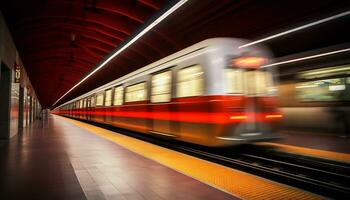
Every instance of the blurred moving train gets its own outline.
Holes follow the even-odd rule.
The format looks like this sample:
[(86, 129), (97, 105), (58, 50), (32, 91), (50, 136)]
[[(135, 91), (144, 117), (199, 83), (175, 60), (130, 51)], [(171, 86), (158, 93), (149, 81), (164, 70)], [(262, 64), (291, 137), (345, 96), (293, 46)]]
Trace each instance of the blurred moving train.
[[(338, 55), (338, 57), (319, 60), (317, 64), (315, 60), (309, 62), (297, 63), (296, 66), (287, 66), (285, 71), (282, 66), (279, 71), (279, 83), (278, 85), (280, 110), (283, 115), (283, 120), (280, 125), (284, 130), (300, 132), (321, 133), (325, 134), (340, 135), (349, 134), (350, 128), (350, 72), (349, 57), (346, 55)], [(291, 69), (288, 73), (283, 72)]]
[(276, 93), (275, 80), (276, 73), (270, 69), (261, 67), (266, 64), (271, 56), (269, 50), (260, 45), (240, 49), (239, 46), (249, 42), (244, 40), (231, 38), (214, 38), (205, 40), (144, 67), (72, 100), (56, 108), (53, 112), (60, 115), (107, 124), (148, 134), (152, 134), (207, 146), (224, 146), (252, 142), (269, 140), (277, 138), (276, 130), (282, 117), (278, 110)]

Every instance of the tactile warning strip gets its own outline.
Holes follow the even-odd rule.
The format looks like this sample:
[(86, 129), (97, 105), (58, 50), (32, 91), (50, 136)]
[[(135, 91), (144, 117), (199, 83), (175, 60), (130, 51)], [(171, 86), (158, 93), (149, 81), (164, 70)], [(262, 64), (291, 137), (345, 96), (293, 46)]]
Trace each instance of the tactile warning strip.
[[(322, 199), (322, 197), (302, 190), (265, 179), (243, 172), (229, 168), (203, 160), (181, 153), (161, 147), (127, 136), (75, 120), (61, 117), (65, 120), (78, 126), (90, 132), (114, 142), (136, 153), (153, 160), (159, 163), (207, 184), (243, 199)], [(177, 187), (175, 183), (173, 187)]]
[(260, 145), (277, 147), (278, 148), (282, 151), (290, 153), (304, 155), (317, 157), (327, 159), (340, 161), (345, 162), (349, 162), (350, 164), (350, 154), (335, 152), (322, 150), (307, 148), (303, 147), (299, 147), (291, 145), (282, 144), (266, 142), (257, 143)]

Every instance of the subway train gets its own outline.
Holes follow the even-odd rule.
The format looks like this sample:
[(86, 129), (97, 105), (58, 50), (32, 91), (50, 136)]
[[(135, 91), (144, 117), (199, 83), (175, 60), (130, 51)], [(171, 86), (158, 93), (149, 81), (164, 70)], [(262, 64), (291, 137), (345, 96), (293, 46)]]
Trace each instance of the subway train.
[(280, 125), (284, 130), (297, 133), (324, 134), (337, 136), (349, 134), (350, 129), (350, 76), (350, 67), (347, 60), (340, 58), (327, 59), (319, 61), (319, 64), (314, 61), (310, 64), (304, 62), (305, 68), (299, 62), (297, 66), (288, 67), (294, 70), (289, 72), (292, 76), (284, 74), (283, 70), (279, 70), (279, 82), (278, 86), (280, 111), (283, 115), (283, 120)]
[(200, 42), (148, 65), (61, 105), (53, 110), (55, 114), (102, 123), (146, 134), (150, 134), (207, 146), (227, 146), (275, 139), (279, 137), (276, 133), (282, 116), (278, 109), (275, 82), (276, 72), (269, 68), (261, 67), (271, 59), (271, 52), (262, 45), (255, 45), (250, 47), (238, 48), (250, 41), (233, 38), (212, 38)]

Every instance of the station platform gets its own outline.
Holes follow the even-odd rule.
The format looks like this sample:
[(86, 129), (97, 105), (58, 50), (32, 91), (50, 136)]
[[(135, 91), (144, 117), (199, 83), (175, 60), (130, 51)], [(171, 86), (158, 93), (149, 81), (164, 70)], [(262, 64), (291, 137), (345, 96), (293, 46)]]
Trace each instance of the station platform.
[(25, 129), (22, 135), (18, 135), (8, 143), (2, 143), (0, 147), (1, 154), (0, 159), (1, 167), (0, 175), (1, 185), (0, 189), (1, 197), (5, 199), (272, 199), (287, 199), (291, 197), (303, 199), (320, 199), (320, 196), (295, 188), (196, 158), (123, 135), (98, 127), (78, 121), (50, 114), (49, 120), (40, 121)]
[(338, 135), (334, 135), (315, 133), (295, 131), (281, 131), (280, 135), (283, 137), (281, 139), (273, 142), (263, 142), (258, 144), (263, 146), (276, 148), (280, 151), (285, 152), (309, 156), (316, 157), (350, 163), (350, 137), (343, 137)]
[(283, 138), (277, 143), (283, 144), (297, 146), (310, 148), (341, 153), (350, 153), (350, 135), (346, 137), (342, 135), (338, 134), (331, 135), (331, 134), (314, 133), (297, 131), (282, 131), (281, 134)]

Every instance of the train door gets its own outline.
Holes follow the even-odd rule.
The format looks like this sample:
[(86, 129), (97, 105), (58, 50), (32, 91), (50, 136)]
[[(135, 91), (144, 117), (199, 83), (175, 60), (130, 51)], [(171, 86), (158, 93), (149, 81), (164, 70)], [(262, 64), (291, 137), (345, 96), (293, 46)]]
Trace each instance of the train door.
[(246, 97), (247, 95), (246, 102), (246, 111), (248, 118), (251, 119), (251, 123), (246, 123), (246, 130), (250, 135), (255, 134), (259, 134), (266, 133), (270, 132), (269, 127), (265, 124), (260, 121), (263, 120), (258, 118), (261, 114), (259, 113), (264, 113), (265, 111), (269, 111), (267, 107), (263, 104), (262, 104), (261, 100), (270, 96), (273, 94), (274, 90), (272, 78), (272, 73), (269, 71), (258, 69), (260, 70), (255, 70), (249, 69), (251, 70), (245, 70), (243, 78), (244, 78), (244, 90)]
[(82, 99), (80, 101), (80, 114), (79, 118), (82, 119), (84, 119), (85, 113), (84, 115), (85, 111), (84, 105), (85, 107), (84, 103), (85, 105), (85, 101), (86, 100)]
[(95, 119), (95, 100), (96, 96), (94, 95), (93, 94), (90, 98), (90, 108), (91, 106), (90, 113), (90, 120), (94, 121)]
[(112, 107), (112, 88), (105, 90), (105, 97), (104, 101), (105, 99), (104, 106), (105, 106), (104, 113), (105, 118), (104, 122), (110, 124), (112, 123), (112, 116), (110, 111), (112, 110), (111, 105)]
[(178, 124), (178, 132), (181, 136), (181, 140), (188, 141), (192, 143), (205, 144), (207, 143), (209, 138), (209, 134), (211, 134), (211, 127), (209, 121), (211, 119), (209, 114), (211, 106), (210, 105), (205, 97), (203, 97), (205, 90), (205, 86), (204, 67), (200, 64), (195, 64), (191, 65), (185, 65), (177, 70), (176, 77), (176, 106)]
[(171, 103), (172, 74), (170, 70), (164, 71), (153, 75), (151, 79), (151, 95), (150, 95), (152, 118), (152, 128), (151, 132), (155, 134), (172, 137), (176, 136), (174, 131), (172, 129), (172, 108)]
[(88, 120), (89, 120), (89, 99), (87, 98), (85, 98), (85, 119)]
[(264, 123), (262, 116), (264, 112), (268, 111), (266, 105), (264, 105), (263, 100), (273, 95), (275, 90), (273, 84), (273, 74), (270, 70), (261, 68), (261, 65), (265, 63), (266, 59), (259, 57), (242, 57), (232, 60), (232, 65), (227, 71), (227, 75), (229, 75), (226, 79), (231, 87), (228, 87), (230, 92), (228, 93), (242, 93), (245, 97), (244, 109), (245, 115), (250, 120), (243, 125), (240, 136), (255, 136), (268, 133), (270, 132), (268, 125)]

